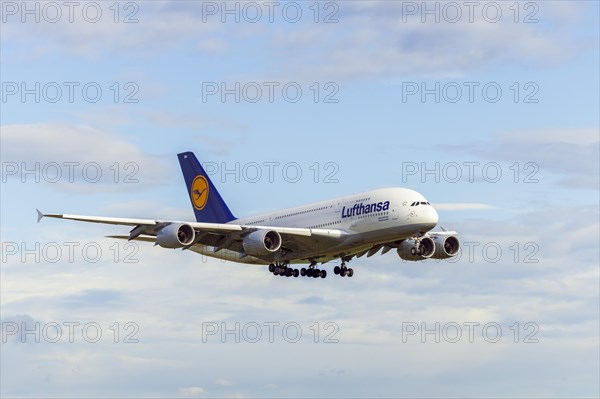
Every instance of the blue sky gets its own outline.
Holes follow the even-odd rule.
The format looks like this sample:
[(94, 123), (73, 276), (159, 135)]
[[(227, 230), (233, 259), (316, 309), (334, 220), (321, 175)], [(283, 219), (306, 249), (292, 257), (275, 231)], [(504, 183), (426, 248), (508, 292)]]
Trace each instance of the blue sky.
[[(1, 1), (1, 241), (2, 396), (204, 397), (599, 396), (599, 272), (599, 11), (597, 1), (476, 2), (472, 21), (464, 3), (428, 2), (426, 8), (440, 11), (439, 21), (418, 2), (275, 2), (272, 23), (266, 2), (228, 2), (229, 15), (221, 2), (120, 2), (117, 23), (114, 2), (79, 2), (70, 23), (64, 3), (27, 3), (40, 16), (24, 13), (21, 2)], [(175, 154), (191, 149), (205, 165), (235, 171), (211, 176), (236, 216), (244, 216), (385, 186), (407, 186), (420, 192), (439, 209), (441, 226), (459, 231), (465, 250), (456, 262), (403, 263), (394, 253), (353, 261), (354, 279), (279, 279), (260, 269), (140, 244), (128, 248), (103, 236), (127, 232), (119, 228), (48, 220), (36, 225), (35, 207), (42, 211), (182, 220), (193, 218)], [(207, 326), (264, 326), (264, 322), (299, 325), (304, 333), (299, 341), (234, 342), (232, 336), (202, 338)], [(412, 326), (449, 327), (471, 323), (500, 325), (503, 338), (494, 343), (482, 338), (435, 342), (434, 335), (402, 335)], [(11, 326), (45, 327), (69, 322), (100, 325), (104, 336), (96, 343), (88, 343), (78, 330), (74, 342), (7, 334)], [(336, 343), (323, 343), (326, 323), (337, 326)], [(137, 343), (121, 342), (137, 326)], [(281, 10), (303, 11), (297, 23)], [(225, 99), (207, 89), (228, 87)], [(102, 251), (97, 258), (80, 249), (85, 247)], [(321, 333), (318, 344), (312, 341), (316, 322)], [(536, 343), (522, 342), (535, 329)], [(103, 173), (98, 182), (90, 183), (97, 169)], [(261, 178), (252, 178), (256, 165), (260, 165)], [(114, 322), (121, 334), (114, 343)], [(251, 23), (257, 8), (263, 17)], [(462, 178), (453, 179), (457, 166)]]

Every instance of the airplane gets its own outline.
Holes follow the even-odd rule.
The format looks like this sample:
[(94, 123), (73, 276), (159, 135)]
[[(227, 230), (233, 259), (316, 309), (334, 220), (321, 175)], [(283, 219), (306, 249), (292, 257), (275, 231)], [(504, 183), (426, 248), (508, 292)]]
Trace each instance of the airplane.
[[(151, 242), (163, 248), (188, 250), (211, 257), (247, 264), (268, 265), (269, 272), (278, 276), (325, 278), (328, 272), (316, 266), (340, 259), (340, 266), (334, 266), (333, 273), (342, 277), (352, 277), (355, 271), (346, 265), (352, 258), (370, 257), (381, 251), (382, 256), (393, 248), (403, 260), (414, 261), (451, 258), (458, 253), (460, 246), (457, 232), (446, 230), (431, 232), (438, 222), (438, 214), (432, 205), (418, 192), (404, 188), (384, 188), (250, 217), (235, 218), (193, 152), (182, 152), (178, 157), (195, 217), (197, 222), (104, 217), (62, 214), (45, 214), (37, 210), (38, 222), (44, 217), (133, 227), (128, 235), (111, 235), (110, 238)], [(291, 266), (297, 264), (309, 264), (300, 270)]]

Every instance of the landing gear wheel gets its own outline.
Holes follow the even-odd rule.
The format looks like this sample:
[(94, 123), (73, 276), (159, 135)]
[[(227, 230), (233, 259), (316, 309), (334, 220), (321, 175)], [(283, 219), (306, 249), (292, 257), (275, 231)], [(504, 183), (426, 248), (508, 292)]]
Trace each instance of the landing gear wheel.
[(344, 268), (342, 269), (341, 269), (339, 274), (341, 277), (345, 277), (347, 273), (346, 269)]
[(317, 269), (314, 269), (312, 272), (312, 277), (314, 278), (318, 278), (320, 276), (321, 270)]
[(305, 276), (307, 276), (307, 269), (305, 268), (301, 268), (300, 271), (300, 275), (304, 277)]
[(324, 279), (324, 277), (325, 279), (327, 275), (327, 271), (325, 270), (321, 270), (320, 273), (320, 277)]
[(340, 274), (341, 268), (339, 266), (335, 266), (333, 271), (335, 272), (333, 273), (337, 275)]
[(350, 267), (347, 271), (347, 275), (348, 277), (352, 277), (354, 273), (353, 269), (351, 268)]
[(300, 274), (299, 270), (298, 269), (294, 269), (293, 272), (293, 277), (297, 278)]
[(275, 265), (273, 264), (269, 264), (268, 268), (269, 270), (269, 272), (273, 273), (275, 269)]
[(273, 274), (275, 275), (279, 275), (280, 271), (280, 269), (277, 265), (275, 268), (274, 266)]
[(286, 277), (291, 277), (293, 273), (293, 271), (290, 267), (286, 268), (285, 273)]

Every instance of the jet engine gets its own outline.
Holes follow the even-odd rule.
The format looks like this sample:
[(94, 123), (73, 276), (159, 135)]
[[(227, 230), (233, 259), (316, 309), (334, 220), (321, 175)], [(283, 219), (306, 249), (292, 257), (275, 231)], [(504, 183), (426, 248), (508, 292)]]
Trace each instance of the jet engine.
[(454, 257), (458, 253), (460, 246), (459, 240), (456, 235), (442, 234), (432, 234), (432, 238), (435, 244), (435, 250), (432, 256), (433, 259), (444, 259)]
[(156, 236), (157, 244), (165, 248), (180, 248), (192, 244), (195, 239), (195, 232), (192, 226), (188, 224), (183, 223), (181, 224), (170, 224), (159, 230)]
[(246, 254), (256, 256), (267, 255), (280, 249), (282, 242), (281, 236), (278, 232), (270, 230), (258, 230), (251, 233), (244, 238), (242, 244), (243, 249)]
[(423, 237), (418, 240), (412, 239), (407, 239), (403, 241), (398, 247), (397, 252), (400, 257), (405, 260), (411, 261), (415, 261), (422, 260), (432, 257), (436, 249), (436, 245), (433, 239), (429, 237)]

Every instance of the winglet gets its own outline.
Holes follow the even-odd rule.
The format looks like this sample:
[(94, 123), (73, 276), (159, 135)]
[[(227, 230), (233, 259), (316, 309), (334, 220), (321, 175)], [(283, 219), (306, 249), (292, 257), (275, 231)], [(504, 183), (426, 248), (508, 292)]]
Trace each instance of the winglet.
[(40, 210), (36, 208), (37, 214), (37, 223), (39, 223), (41, 219), (45, 216)]

